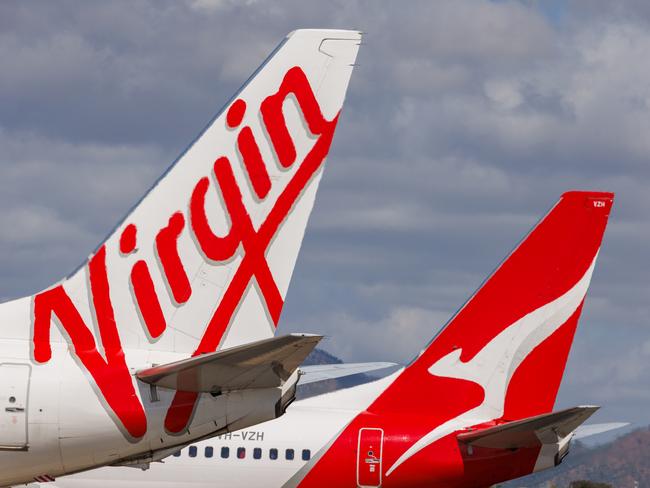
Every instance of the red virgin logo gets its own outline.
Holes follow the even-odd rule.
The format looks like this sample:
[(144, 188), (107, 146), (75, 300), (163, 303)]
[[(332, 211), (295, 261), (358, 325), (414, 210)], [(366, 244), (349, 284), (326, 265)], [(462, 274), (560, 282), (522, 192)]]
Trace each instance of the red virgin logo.
[[(203, 255), (211, 262), (218, 264), (232, 258), (241, 247), (243, 256), (205, 329), (194, 355), (212, 352), (217, 349), (249, 284), (254, 277), (269, 315), (276, 327), (283, 307), (283, 299), (268, 265), (265, 254), (269, 245), (314, 175), (322, 165), (330, 146), (338, 116), (331, 120), (325, 119), (305, 74), (298, 66), (287, 71), (277, 92), (267, 97), (260, 106), (260, 112), (274, 152), (281, 166), (287, 169), (297, 164), (296, 150), (281, 107), (288, 96), (294, 95), (309, 130), (318, 139), (278, 197), (263, 223), (256, 229), (243, 202), (242, 191), (236, 181), (230, 161), (224, 156), (217, 157), (212, 170), (218, 186), (212, 189), (209, 175), (202, 177), (196, 184), (189, 199), (189, 217), (180, 210), (171, 215), (167, 225), (156, 234), (155, 245), (170, 296), (179, 307), (192, 299), (192, 286), (178, 251), (178, 238), (184, 232), (191, 232)], [(45, 363), (51, 359), (50, 329), (53, 315), (57, 317), (61, 327), (71, 342), (73, 353), (90, 375), (106, 403), (132, 438), (141, 438), (147, 431), (146, 414), (134, 387), (124, 356), (110, 294), (106, 265), (106, 246), (102, 246), (89, 262), (90, 294), (104, 352), (104, 357), (99, 351), (93, 334), (61, 284), (34, 297), (33, 353), (36, 362)], [(240, 99), (232, 104), (225, 118), (229, 128), (238, 130), (237, 144), (247, 176), (258, 199), (265, 199), (273, 186), (251, 127), (240, 127), (247, 108), (246, 103)], [(135, 303), (148, 335), (152, 340), (160, 337), (167, 329), (167, 321), (154, 286), (148, 263), (142, 259), (135, 262), (129, 276)], [(198, 397), (196, 393), (177, 392), (165, 418), (165, 429), (171, 433), (182, 433), (189, 424)], [(216, 235), (208, 222), (205, 206), (207, 191), (219, 191), (231, 224), (226, 235)], [(120, 237), (119, 251), (123, 256), (136, 252), (138, 235), (136, 225), (127, 225)]]

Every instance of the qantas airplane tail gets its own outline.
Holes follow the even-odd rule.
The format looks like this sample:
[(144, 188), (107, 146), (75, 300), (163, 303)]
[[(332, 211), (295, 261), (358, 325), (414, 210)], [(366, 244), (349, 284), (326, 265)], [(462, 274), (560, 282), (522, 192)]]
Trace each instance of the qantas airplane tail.
[(613, 193), (572, 191), (564, 194), (552, 209), (473, 295), (403, 374), (400, 383), (431, 385), (430, 391), (446, 391), (444, 404), (454, 405), (474, 396), (477, 404), (485, 403), (493, 418), (502, 417), (513, 420), (546, 413), (552, 409), (588, 287), (590, 282), (613, 201)]
[(271, 337), (275, 331), (352, 72), (361, 37), (358, 31), (330, 30), (298, 30), (288, 36), (135, 207), (82, 268), (57, 285), (34, 296), (30, 305), (34, 336), (33, 357), (41, 363), (50, 359), (50, 342), (71, 340), (76, 351), (102, 349), (110, 356), (128, 347), (152, 350), (200, 354)]
[(369, 412), (384, 413), (396, 411), (426, 413), (429, 432), (419, 416), (417, 429), (424, 436), (395, 462), (388, 473), (429, 444), (453, 432), (495, 420), (518, 420), (550, 412), (553, 407), (613, 202), (613, 193), (572, 191), (564, 194), (561, 199), (449, 322), (428, 346), (378, 398), (369, 408)]

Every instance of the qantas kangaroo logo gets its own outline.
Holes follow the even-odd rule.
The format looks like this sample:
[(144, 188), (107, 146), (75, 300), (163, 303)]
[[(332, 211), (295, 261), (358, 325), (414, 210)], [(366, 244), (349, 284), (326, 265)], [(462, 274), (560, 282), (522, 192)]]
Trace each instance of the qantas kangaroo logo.
[[(277, 92), (265, 98), (260, 107), (261, 118), (280, 166), (287, 169), (296, 165), (297, 153), (283, 114), (283, 104), (289, 96), (294, 96), (307, 126), (316, 141), (278, 197), (263, 223), (256, 229), (246, 208), (230, 162), (227, 157), (217, 156), (213, 168), (213, 174), (230, 221), (230, 229), (225, 236), (216, 235), (211, 228), (205, 208), (206, 193), (211, 189), (211, 178), (207, 175), (199, 179), (188, 199), (188, 211), (179, 210), (171, 215), (167, 225), (157, 233), (155, 245), (170, 296), (177, 305), (181, 307), (191, 300), (193, 289), (178, 251), (178, 238), (184, 232), (191, 232), (207, 263), (219, 264), (232, 258), (241, 247), (243, 256), (205, 329), (194, 355), (212, 352), (217, 349), (249, 284), (255, 279), (269, 315), (276, 327), (284, 301), (269, 268), (265, 255), (267, 248), (312, 178), (322, 165), (329, 149), (338, 117), (326, 121), (307, 78), (300, 67), (294, 67), (285, 74)], [(118, 251), (102, 246), (88, 262), (90, 295), (104, 354), (100, 353), (95, 338), (63, 286), (59, 285), (35, 296), (33, 303), (33, 355), (36, 362), (45, 363), (51, 360), (50, 327), (54, 315), (71, 344), (73, 353), (90, 376), (108, 406), (131, 437), (138, 440), (147, 432), (147, 420), (143, 405), (137, 395), (125, 358), (111, 300), (106, 258), (108, 252), (119, 252), (122, 257), (137, 252), (138, 229), (133, 223), (126, 226), (120, 237)], [(228, 129), (238, 130), (237, 147), (252, 188), (259, 202), (267, 196), (273, 185), (250, 126), (239, 127), (247, 108), (245, 100), (237, 99), (225, 114)], [(167, 321), (154, 286), (148, 263), (141, 259), (134, 264), (130, 272), (130, 283), (136, 307), (150, 342), (157, 339), (166, 331)], [(198, 397), (197, 393), (177, 392), (165, 418), (165, 427), (169, 433), (181, 433), (188, 425)], [(128, 286), (128, 283), (113, 283), (114, 286)]]
[(510, 381), (518, 368), (533, 350), (548, 338), (572, 317), (579, 309), (586, 295), (596, 261), (596, 256), (582, 278), (562, 296), (526, 315), (505, 329), (481, 349), (471, 360), (463, 363), (460, 359), (463, 349), (457, 349), (437, 361), (428, 369), (429, 373), (436, 376), (471, 381), (481, 386), (484, 391), (484, 399), (480, 405), (440, 425), (420, 439), (402, 454), (386, 473), (387, 477), (403, 463), (423, 449), (445, 436), (464, 428), (501, 418), (504, 413), (506, 395)]

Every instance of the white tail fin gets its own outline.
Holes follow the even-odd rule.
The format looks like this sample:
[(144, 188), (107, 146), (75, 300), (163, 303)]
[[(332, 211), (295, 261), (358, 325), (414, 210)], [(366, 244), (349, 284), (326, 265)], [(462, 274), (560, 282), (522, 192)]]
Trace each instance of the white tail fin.
[[(60, 284), (34, 296), (32, 306), (34, 360), (47, 363), (51, 354), (50, 342), (70, 340), (83, 364), (98, 358), (84, 356), (84, 352), (103, 348), (108, 362), (128, 347), (198, 354), (270, 337), (274, 334), (343, 101), (360, 42), (360, 33), (353, 31), (323, 30), (298, 30), (289, 35), (227, 105), (122, 222), (84, 266)], [(55, 333), (54, 316), (62, 334)]]

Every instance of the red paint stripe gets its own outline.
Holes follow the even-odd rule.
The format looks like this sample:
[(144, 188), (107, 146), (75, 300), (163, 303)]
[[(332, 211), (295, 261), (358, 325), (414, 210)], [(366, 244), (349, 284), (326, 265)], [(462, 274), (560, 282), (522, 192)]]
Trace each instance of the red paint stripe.
[(92, 293), (91, 293), (100, 333), (103, 348), (108, 357), (122, 356), (123, 355), (119, 333), (116, 326), (115, 317), (109, 291), (110, 287), (108, 280), (106, 265), (106, 249), (104, 245), (98, 253), (89, 263), (89, 276)]
[(242, 157), (243, 162), (256, 195), (261, 199), (265, 198), (268, 194), (271, 188), (271, 181), (257, 144), (254, 138), (251, 128), (247, 126), (242, 129), (238, 136), (238, 147)]
[(201, 249), (207, 258), (214, 261), (225, 261), (233, 256), (240, 242), (234, 223), (227, 235), (222, 237), (215, 235), (210, 228), (205, 210), (205, 198), (210, 182), (209, 178), (205, 177), (198, 182), (193, 191), (190, 204), (190, 215), (191, 227), (195, 235)]
[(237, 127), (241, 123), (246, 110), (247, 105), (245, 101), (241, 99), (236, 99), (233, 103), (229, 109), (226, 116), (226, 121), (228, 128), (232, 129)]
[(162, 333), (166, 330), (167, 325), (155, 288), (147, 263), (141, 259), (134, 266), (131, 272), (131, 280), (135, 297), (144, 322), (150, 335), (154, 339), (160, 337)]
[(176, 303), (183, 304), (188, 301), (192, 293), (192, 289), (186, 272), (180, 258), (178, 250), (178, 239), (185, 226), (185, 220), (182, 213), (176, 212), (169, 220), (168, 226), (162, 229), (156, 237), (156, 247), (163, 269), (165, 278), (170, 288)]
[(120, 238), (120, 252), (125, 255), (133, 252), (136, 246), (137, 236), (137, 227), (133, 224), (129, 224), (124, 230)]
[(172, 403), (167, 413), (164, 424), (167, 431), (171, 433), (179, 433), (185, 430), (189, 419), (190, 419), (195, 407), (198, 398), (198, 394), (194, 392), (177, 391), (174, 396)]

